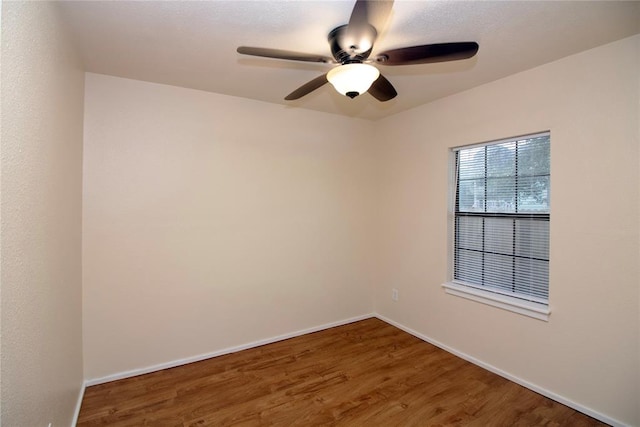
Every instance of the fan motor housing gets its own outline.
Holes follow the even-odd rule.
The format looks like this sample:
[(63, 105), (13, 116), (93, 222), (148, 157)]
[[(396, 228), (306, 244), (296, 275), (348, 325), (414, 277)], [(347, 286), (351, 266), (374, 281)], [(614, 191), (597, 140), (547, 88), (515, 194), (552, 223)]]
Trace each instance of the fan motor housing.
[(377, 36), (377, 31), (373, 26), (369, 25), (364, 33), (355, 36), (346, 32), (348, 25), (344, 25), (336, 28), (331, 31), (328, 36), (328, 40), (333, 57), (340, 63), (360, 62), (368, 58), (372, 51), (373, 43)]

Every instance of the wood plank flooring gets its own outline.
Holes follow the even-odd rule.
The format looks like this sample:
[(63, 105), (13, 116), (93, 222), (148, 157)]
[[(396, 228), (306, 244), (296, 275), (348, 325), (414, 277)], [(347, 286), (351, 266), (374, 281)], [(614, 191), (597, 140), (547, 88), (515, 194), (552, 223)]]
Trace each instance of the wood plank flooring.
[(442, 426), (448, 425), (485, 426), (599, 426), (604, 424), (450, 354), (377, 319), (368, 319), (343, 326), (179, 367), (86, 388), (77, 426), (160, 426), (164, 427), (229, 426)]

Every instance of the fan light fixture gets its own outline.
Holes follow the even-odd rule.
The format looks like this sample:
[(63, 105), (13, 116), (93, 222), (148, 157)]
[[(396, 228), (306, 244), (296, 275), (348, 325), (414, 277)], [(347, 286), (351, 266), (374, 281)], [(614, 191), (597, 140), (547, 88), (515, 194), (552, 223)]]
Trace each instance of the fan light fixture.
[(349, 63), (331, 69), (327, 74), (327, 79), (334, 87), (337, 91), (343, 95), (353, 98), (367, 91), (380, 74), (379, 70), (375, 67), (371, 65), (362, 63)]
[(336, 65), (329, 72), (325, 72), (299, 87), (285, 97), (287, 101), (297, 100), (320, 88), (330, 82), (339, 93), (351, 98), (368, 92), (374, 98), (381, 102), (389, 101), (397, 96), (397, 92), (393, 86), (375, 67), (380, 66), (400, 66), (418, 64), (427, 64), (467, 59), (475, 56), (480, 46), (475, 42), (459, 42), (427, 44), (397, 48), (378, 53), (371, 57), (377, 37), (392, 14), (393, 0), (356, 0), (348, 24), (338, 26), (329, 32), (327, 39), (332, 56), (327, 56), (270, 48), (241, 46), (236, 49), (239, 54), (268, 58)]

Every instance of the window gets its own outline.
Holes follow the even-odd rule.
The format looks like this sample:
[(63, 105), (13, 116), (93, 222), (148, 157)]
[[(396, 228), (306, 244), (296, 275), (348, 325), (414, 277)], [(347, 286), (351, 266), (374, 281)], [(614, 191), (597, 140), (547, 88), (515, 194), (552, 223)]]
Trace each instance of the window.
[(546, 320), (549, 313), (548, 304), (550, 193), (550, 133), (543, 133), (467, 147), (453, 149), (454, 170), (453, 245), (453, 261), (452, 282), (445, 284), (447, 292)]

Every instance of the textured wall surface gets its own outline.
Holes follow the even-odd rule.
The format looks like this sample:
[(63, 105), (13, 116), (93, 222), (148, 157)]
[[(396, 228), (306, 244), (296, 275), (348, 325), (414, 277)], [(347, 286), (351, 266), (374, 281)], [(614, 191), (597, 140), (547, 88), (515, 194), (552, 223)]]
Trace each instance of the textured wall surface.
[[(376, 311), (428, 337), (512, 375), (628, 425), (640, 425), (639, 402), (639, 254), (639, 115), (640, 35), (564, 59), (400, 114), (378, 123), (382, 136), (392, 136), (392, 129), (405, 128), (404, 139), (381, 144), (382, 230), (383, 269), (375, 294)], [(440, 285), (448, 280), (448, 166), (449, 148), (547, 130), (551, 130), (551, 198), (550, 321), (544, 322), (446, 294)], [(399, 288), (400, 301), (391, 302), (391, 287)]]
[(376, 236), (373, 227), (375, 185), (370, 122), (198, 91), (87, 73), (85, 120), (83, 222), (83, 272), (85, 376), (92, 379), (200, 355), (365, 314), (372, 311), (373, 250)]
[(2, 401), (1, 424), (7, 426), (61, 426), (70, 425), (82, 383), (81, 308), (81, 197), (83, 97), (83, 73), (52, 3), (4, 1), (2, 5), (2, 70), (1, 191), (0, 195), (1, 239), (2, 338), (1, 343)]

